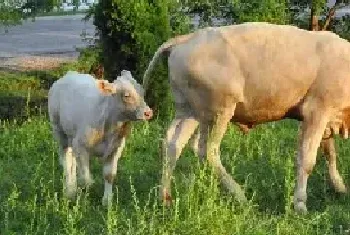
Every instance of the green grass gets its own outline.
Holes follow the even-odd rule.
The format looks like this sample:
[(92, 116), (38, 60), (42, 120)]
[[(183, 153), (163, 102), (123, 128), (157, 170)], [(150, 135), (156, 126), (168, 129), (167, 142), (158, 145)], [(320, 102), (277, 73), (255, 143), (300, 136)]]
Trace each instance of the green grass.
[[(186, 147), (177, 165), (174, 175), (173, 193), (174, 203), (170, 208), (163, 207), (158, 201), (157, 192), (161, 168), (161, 159), (159, 153), (160, 142), (165, 130), (163, 122), (156, 120), (149, 123), (138, 123), (134, 126), (123, 155), (118, 164), (117, 181), (115, 185), (114, 205), (108, 210), (101, 205), (103, 190), (102, 169), (100, 164), (95, 158), (92, 162), (92, 171), (96, 182), (89, 191), (79, 191), (77, 200), (69, 203), (62, 195), (62, 170), (58, 163), (57, 146), (52, 137), (48, 122), (45, 116), (20, 124), (1, 121), (0, 129), (0, 234), (210, 234), (214, 235), (229, 234), (349, 234), (350, 224), (350, 214), (349, 197), (336, 194), (330, 185), (325, 159), (320, 155), (308, 185), (308, 206), (310, 213), (305, 216), (296, 215), (292, 209), (292, 199), (295, 176), (294, 169), (294, 160), (296, 145), (296, 123), (286, 121), (259, 127), (246, 136), (238, 132), (234, 126), (229, 129), (222, 143), (222, 160), (227, 169), (239, 183), (243, 184), (247, 195), (251, 200), (249, 204), (243, 207), (236, 203), (221, 185), (208, 167), (200, 165), (190, 148)], [(345, 141), (337, 141), (338, 147), (340, 171), (349, 183), (349, 160), (350, 149)]]
[(14, 91), (32, 89), (32, 90), (36, 89), (40, 89), (41, 84), (40, 83), (40, 82), (35, 76), (25, 75), (23, 73), (17, 72), (1, 71), (0, 69), (0, 90), (3, 91)]

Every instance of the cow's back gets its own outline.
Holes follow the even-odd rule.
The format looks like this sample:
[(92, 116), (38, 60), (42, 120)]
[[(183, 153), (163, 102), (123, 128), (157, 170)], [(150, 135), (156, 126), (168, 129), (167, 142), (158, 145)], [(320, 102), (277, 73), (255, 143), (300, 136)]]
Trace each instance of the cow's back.
[[(277, 120), (285, 115), (303, 99), (310, 88), (316, 84), (327, 84), (332, 78), (332, 69), (344, 69), (350, 75), (349, 64), (342, 64), (350, 58), (348, 42), (331, 33), (317, 33), (299, 29), (293, 26), (273, 25), (265, 23), (249, 23), (240, 25), (228, 26), (199, 30), (188, 42), (175, 46), (169, 58), (170, 73), (173, 74), (173, 84), (188, 92), (184, 92), (192, 102), (193, 108), (199, 111), (205, 109), (215, 109), (218, 105), (227, 104), (236, 101), (237, 105), (235, 116), (239, 122), (239, 119), (251, 122), (263, 122), (267, 120)], [(341, 78), (340, 83), (349, 84), (349, 78)], [(321, 72), (325, 76), (319, 76)], [(339, 68), (337, 64), (343, 65)]]

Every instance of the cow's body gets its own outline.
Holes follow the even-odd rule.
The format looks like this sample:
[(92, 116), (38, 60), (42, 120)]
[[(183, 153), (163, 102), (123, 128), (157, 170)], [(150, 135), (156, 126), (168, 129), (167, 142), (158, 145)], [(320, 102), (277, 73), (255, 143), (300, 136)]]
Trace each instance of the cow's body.
[[(50, 89), (48, 99), (49, 115), (54, 135), (59, 144), (60, 152), (60, 161), (64, 168), (66, 180), (67, 196), (71, 198), (75, 196), (77, 183), (76, 180), (76, 169), (78, 165), (79, 174), (85, 184), (90, 185), (93, 181), (90, 174), (89, 165), (89, 160), (91, 155), (95, 155), (103, 159), (104, 165), (103, 171), (105, 182), (105, 190), (103, 199), (103, 203), (109, 202), (112, 197), (112, 185), (117, 169), (117, 162), (123, 150), (127, 133), (130, 127), (130, 121), (150, 119), (151, 111), (143, 100), (143, 92), (141, 87), (136, 82), (128, 71), (123, 71), (121, 76), (113, 83), (108, 83), (107, 81), (94, 79), (91, 75), (69, 71), (65, 76), (54, 83)], [(134, 103), (129, 102), (130, 98), (134, 100)]]
[(162, 181), (164, 198), (170, 198), (170, 176), (183, 147), (187, 142), (199, 124), (200, 133), (199, 144), (199, 156), (207, 158), (221, 178), (227, 188), (237, 194), (238, 199), (245, 200), (243, 192), (222, 165), (219, 156), (219, 145), (230, 120), (240, 126), (242, 130), (247, 130), (259, 124), (289, 118), (302, 121), (298, 162), (298, 176), (294, 202), (297, 211), (306, 211), (306, 191), (307, 179), (315, 163), (316, 155), (320, 141), (324, 138), (324, 149), (332, 156), (330, 170), (332, 180), (339, 192), (346, 190), (335, 164), (335, 155), (333, 135), (339, 132), (347, 138), (350, 121), (350, 43), (329, 32), (312, 32), (299, 29), (293, 26), (286, 26), (263, 23), (246, 23), (241, 25), (207, 28), (188, 35), (184, 35), (171, 39), (162, 45), (155, 55), (144, 77), (144, 85), (147, 86), (147, 77), (158, 57), (165, 52), (169, 53), (168, 61), (171, 87), (174, 95), (176, 107), (176, 118), (169, 128), (165, 142), (165, 161), (169, 163), (165, 169)]

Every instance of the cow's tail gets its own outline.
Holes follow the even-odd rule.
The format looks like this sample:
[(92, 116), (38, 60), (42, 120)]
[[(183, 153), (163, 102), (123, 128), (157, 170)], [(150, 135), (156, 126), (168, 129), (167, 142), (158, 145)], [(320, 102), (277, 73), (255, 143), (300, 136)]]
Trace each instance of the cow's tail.
[(146, 92), (150, 75), (159, 59), (164, 53), (168, 53), (171, 52), (172, 47), (186, 42), (193, 36), (193, 33), (190, 34), (178, 36), (170, 39), (161, 45), (155, 53), (149, 65), (144, 74), (143, 79), (143, 85), (145, 92)]

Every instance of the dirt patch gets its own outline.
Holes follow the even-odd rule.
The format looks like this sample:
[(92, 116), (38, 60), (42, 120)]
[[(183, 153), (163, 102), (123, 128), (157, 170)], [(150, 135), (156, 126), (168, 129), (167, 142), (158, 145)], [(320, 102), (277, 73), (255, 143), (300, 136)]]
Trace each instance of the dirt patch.
[(9, 58), (4, 61), (1, 61), (1, 67), (7, 68), (10, 69), (22, 71), (35, 70), (48, 70), (53, 69), (58, 67), (63, 63), (76, 61), (76, 58), (69, 57), (65, 57), (59, 56), (61, 57), (53, 56), (22, 56), (24, 57)]

